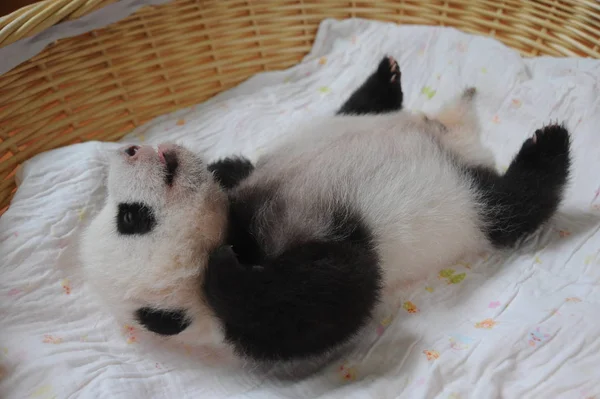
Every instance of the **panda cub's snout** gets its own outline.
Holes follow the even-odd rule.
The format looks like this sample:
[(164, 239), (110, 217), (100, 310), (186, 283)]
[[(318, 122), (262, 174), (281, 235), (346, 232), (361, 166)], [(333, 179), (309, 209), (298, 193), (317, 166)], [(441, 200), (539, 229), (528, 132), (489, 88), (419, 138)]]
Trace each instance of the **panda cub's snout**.
[(131, 164), (140, 163), (152, 164), (158, 161), (161, 165), (164, 172), (164, 181), (168, 186), (172, 186), (179, 168), (179, 161), (177, 153), (177, 147), (170, 144), (160, 144), (155, 148), (147, 145), (143, 146), (133, 145), (127, 147), (122, 150), (122, 154), (126, 161)]

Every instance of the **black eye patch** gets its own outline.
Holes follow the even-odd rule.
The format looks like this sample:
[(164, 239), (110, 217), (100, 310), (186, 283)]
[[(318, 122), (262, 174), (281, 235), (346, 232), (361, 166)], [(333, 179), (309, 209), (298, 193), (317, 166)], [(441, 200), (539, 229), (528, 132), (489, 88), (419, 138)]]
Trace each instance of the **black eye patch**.
[(191, 320), (186, 315), (184, 310), (178, 309), (163, 310), (159, 309), (155, 309), (148, 307), (144, 307), (139, 309), (135, 312), (136, 318), (140, 324), (144, 326), (148, 330), (157, 334), (165, 336), (176, 335), (183, 331), (191, 324)]
[(151, 231), (156, 224), (156, 220), (150, 207), (142, 203), (121, 203), (118, 205), (117, 224), (117, 229), (120, 234), (126, 235), (145, 234)]

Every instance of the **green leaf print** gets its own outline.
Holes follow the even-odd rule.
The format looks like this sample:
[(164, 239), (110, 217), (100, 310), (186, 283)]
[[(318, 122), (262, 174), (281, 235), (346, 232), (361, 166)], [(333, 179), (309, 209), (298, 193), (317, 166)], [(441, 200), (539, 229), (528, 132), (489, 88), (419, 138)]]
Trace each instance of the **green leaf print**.
[(421, 94), (424, 94), (428, 99), (432, 99), (435, 95), (436, 94), (436, 90), (434, 90), (429, 86), (424, 86), (421, 91)]
[(465, 279), (466, 275), (466, 273), (461, 273), (450, 277), (447, 281), (451, 284), (457, 284), (461, 282)]
[(455, 272), (455, 270), (453, 269), (444, 269), (439, 272), (439, 277), (442, 278), (448, 278), (452, 276)]

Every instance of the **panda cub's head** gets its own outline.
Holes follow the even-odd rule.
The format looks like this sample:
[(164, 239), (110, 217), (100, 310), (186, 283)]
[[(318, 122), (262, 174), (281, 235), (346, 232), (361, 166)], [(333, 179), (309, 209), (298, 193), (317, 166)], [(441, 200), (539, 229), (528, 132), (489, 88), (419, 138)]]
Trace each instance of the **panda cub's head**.
[(213, 341), (217, 329), (200, 295), (201, 275), (210, 251), (222, 243), (226, 229), (227, 198), (201, 159), (190, 151), (175, 145), (163, 144), (155, 148), (148, 146), (128, 146), (111, 155), (108, 181), (108, 193), (105, 205), (86, 230), (82, 239), (81, 254), (86, 281), (120, 322), (137, 325), (163, 336), (177, 336), (184, 341), (198, 342), (204, 336)]

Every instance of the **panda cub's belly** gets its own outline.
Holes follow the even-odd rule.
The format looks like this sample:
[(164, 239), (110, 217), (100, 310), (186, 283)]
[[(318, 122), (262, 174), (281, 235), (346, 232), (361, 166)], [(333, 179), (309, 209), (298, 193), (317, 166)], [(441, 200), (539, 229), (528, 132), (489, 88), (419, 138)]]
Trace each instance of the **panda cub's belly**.
[[(330, 233), (333, 213), (340, 208), (356, 213), (370, 231), (375, 242), (385, 285), (417, 279), (453, 261), (465, 253), (480, 250), (487, 242), (481, 229), (478, 213), (477, 194), (471, 187), (470, 177), (463, 172), (453, 156), (445, 151), (433, 135), (428, 132), (427, 127), (406, 114), (354, 118), (339, 116), (326, 122), (320, 121), (313, 128), (302, 130), (309, 133), (294, 141), (294, 145), (277, 148), (265, 159), (259, 161), (253, 174), (236, 189), (233, 196), (254, 207), (253, 234), (266, 255), (276, 256), (289, 248), (311, 239), (323, 239)], [(263, 199), (248, 199), (261, 194)]]

